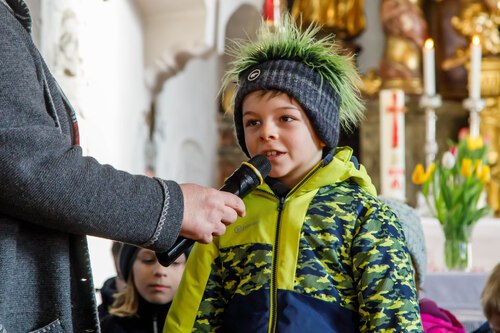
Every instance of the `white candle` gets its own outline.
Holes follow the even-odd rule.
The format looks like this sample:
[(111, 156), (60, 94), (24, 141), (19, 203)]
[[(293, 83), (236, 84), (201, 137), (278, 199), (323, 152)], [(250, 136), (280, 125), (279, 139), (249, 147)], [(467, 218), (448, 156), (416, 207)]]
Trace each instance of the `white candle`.
[(423, 49), (423, 54), (424, 76), (424, 91), (425, 95), (430, 96), (434, 96), (436, 92), (435, 87), (435, 57), (434, 44), (433, 40), (429, 38), (425, 41)]
[(274, 20), (275, 25), (279, 25), (281, 20), (281, 19), (280, 0), (274, 0), (274, 5), (273, 3), (274, 9), (273, 7), (274, 14), (273, 12)]
[(481, 64), (482, 50), (479, 37), (475, 35), (472, 39), (472, 43), (470, 45), (470, 60), (469, 85), (469, 97), (473, 100), (480, 99), (480, 92), (481, 70)]

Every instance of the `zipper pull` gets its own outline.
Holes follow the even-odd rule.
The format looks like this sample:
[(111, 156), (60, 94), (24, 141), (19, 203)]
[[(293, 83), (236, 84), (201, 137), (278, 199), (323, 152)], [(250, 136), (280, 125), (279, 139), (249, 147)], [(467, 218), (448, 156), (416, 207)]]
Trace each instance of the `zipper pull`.
[(282, 197), (279, 197), (279, 201), (278, 210), (280, 213), (283, 209), (285, 201), (285, 197), (284, 196), (280, 196)]
[(158, 328), (157, 315), (156, 312), (153, 316), (153, 331), (154, 333), (158, 333)]

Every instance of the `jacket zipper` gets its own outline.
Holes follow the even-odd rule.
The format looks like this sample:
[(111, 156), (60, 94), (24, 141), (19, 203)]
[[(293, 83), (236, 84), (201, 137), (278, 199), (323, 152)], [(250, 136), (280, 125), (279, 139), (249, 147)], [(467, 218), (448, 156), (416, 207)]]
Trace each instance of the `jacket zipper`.
[(153, 331), (154, 333), (158, 333), (158, 328), (157, 315), (156, 312), (153, 316)]
[(315, 174), (317, 169), (318, 169), (322, 166), (319, 165), (303, 179), (284, 197), (279, 197), (273, 194), (277, 198), (279, 199), (278, 212), (278, 219), (277, 223), (274, 250), (273, 262), (272, 269), (270, 302), (271, 302), (270, 316), (271, 316), (270, 320), (269, 333), (273, 333), (276, 332), (277, 320), (277, 296), (277, 278), (278, 256), (279, 240), (281, 221), (282, 214), (284, 206), (286, 199), (292, 195), (304, 183)]
[(276, 332), (277, 316), (277, 274), (278, 258), (279, 238), (281, 221), (281, 217), (286, 197), (279, 197), (278, 214), (277, 229), (275, 238), (274, 251), (273, 262), (272, 266), (271, 291), (271, 309), (270, 328), (269, 332)]

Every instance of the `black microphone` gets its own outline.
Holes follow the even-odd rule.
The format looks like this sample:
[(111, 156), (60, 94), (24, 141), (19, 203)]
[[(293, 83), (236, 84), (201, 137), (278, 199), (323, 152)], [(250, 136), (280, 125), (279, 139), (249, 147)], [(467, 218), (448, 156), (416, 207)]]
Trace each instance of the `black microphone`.
[[(239, 168), (234, 171), (226, 180), (220, 191), (230, 192), (242, 198), (244, 197), (264, 181), (271, 170), (271, 164), (265, 156), (261, 155), (257, 155), (247, 161), (242, 163)], [(194, 240), (179, 237), (173, 246), (168, 251), (160, 253), (156, 253), (157, 258), (161, 265), (168, 266), (174, 262), (181, 254), (194, 244)]]

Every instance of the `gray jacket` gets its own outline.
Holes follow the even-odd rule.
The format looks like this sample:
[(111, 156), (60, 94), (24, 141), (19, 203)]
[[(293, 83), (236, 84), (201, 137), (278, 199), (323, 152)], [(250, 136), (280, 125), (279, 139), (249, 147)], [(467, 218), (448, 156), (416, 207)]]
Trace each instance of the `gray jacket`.
[(183, 197), (179, 185), (173, 182), (130, 174), (99, 163), (91, 157), (83, 157), (81, 148), (74, 144), (74, 133), (68, 106), (30, 36), (30, 17), (26, 6), (22, 0), (7, 0), (13, 13), (0, 0), (0, 333), (12, 333), (33, 331), (46, 332), (95, 332), (99, 330), (86, 235), (110, 238), (163, 252), (173, 244), (179, 233), (183, 214)]

